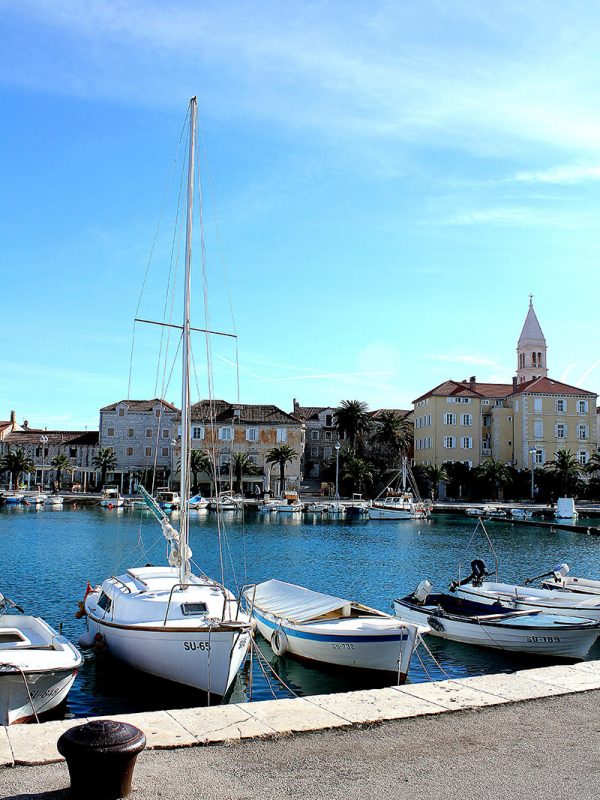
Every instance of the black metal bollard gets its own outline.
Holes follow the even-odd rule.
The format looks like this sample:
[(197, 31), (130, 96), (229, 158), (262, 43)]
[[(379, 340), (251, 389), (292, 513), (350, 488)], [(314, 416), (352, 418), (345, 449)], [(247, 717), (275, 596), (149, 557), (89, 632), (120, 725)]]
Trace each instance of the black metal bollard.
[(60, 754), (64, 756), (68, 766), (71, 783), (70, 797), (74, 800), (114, 800), (125, 797), (130, 793), (133, 772), (137, 755), (146, 747), (146, 738), (143, 732), (132, 725), (111, 720), (96, 720), (67, 730), (58, 740), (57, 747)]

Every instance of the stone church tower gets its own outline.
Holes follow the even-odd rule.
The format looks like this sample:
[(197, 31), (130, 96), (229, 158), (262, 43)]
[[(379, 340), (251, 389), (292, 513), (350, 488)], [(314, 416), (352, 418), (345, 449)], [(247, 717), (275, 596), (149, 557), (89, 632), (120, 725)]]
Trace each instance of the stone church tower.
[(530, 294), (530, 303), (525, 322), (518, 341), (517, 350), (518, 358), (517, 383), (520, 384), (541, 377), (546, 377), (548, 373), (547, 366), (547, 348), (546, 341), (533, 307), (532, 296)]

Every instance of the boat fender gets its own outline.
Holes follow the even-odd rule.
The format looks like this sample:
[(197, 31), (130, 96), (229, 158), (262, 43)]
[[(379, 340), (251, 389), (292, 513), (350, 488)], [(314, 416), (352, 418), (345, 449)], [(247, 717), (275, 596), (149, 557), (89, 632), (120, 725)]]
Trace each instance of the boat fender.
[(94, 637), (89, 630), (84, 631), (81, 635), (78, 643), (80, 648), (84, 649), (88, 649), (92, 647), (94, 642)]
[(85, 605), (83, 601), (78, 602), (78, 610), (75, 614), (75, 619), (80, 619), (87, 616), (87, 611), (86, 613)]
[(96, 654), (98, 654), (105, 650), (107, 647), (106, 641), (104, 637), (101, 633), (96, 633), (93, 638), (92, 648)]
[(280, 627), (273, 632), (270, 643), (273, 651), (277, 656), (282, 656), (288, 651), (288, 638), (284, 631)]
[(438, 618), (434, 616), (430, 616), (427, 620), (427, 624), (435, 631), (440, 632), (444, 632), (445, 629), (443, 624)]

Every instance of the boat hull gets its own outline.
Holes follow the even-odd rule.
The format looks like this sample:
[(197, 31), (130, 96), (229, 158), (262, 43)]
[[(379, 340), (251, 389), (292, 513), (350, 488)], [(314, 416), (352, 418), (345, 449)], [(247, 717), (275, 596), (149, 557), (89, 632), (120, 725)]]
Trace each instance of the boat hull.
[(50, 711), (64, 701), (73, 684), (77, 673), (77, 669), (51, 670), (47, 671), (31, 672), (24, 671), (27, 687), (20, 671), (15, 669), (6, 671), (6, 667), (0, 667), (0, 725), (8, 725), (26, 722), (42, 714)]
[(426, 517), (425, 513), (419, 513), (409, 510), (389, 508), (372, 507), (368, 509), (368, 515), (370, 519), (377, 520), (412, 520)]
[(597, 627), (570, 628), (560, 625), (553, 628), (549, 626), (537, 627), (530, 625), (520, 627), (518, 623), (510, 624), (494, 624), (481, 621), (463, 620), (435, 614), (435, 607), (425, 607), (417, 609), (401, 600), (395, 600), (394, 605), (394, 613), (400, 618), (410, 622), (430, 625), (431, 634), (449, 640), (494, 649), (571, 659), (584, 659), (598, 637), (600, 631)]
[(255, 607), (253, 614), (260, 632), (278, 655), (281, 650), (280, 644), (283, 640), (285, 652), (304, 660), (322, 663), (341, 668), (367, 670), (393, 674), (401, 682), (405, 680), (413, 650), (416, 645), (417, 629), (408, 627), (377, 634), (373, 631), (362, 633), (335, 633), (318, 634), (318, 625), (295, 625), (291, 623), (282, 624), (271, 615), (258, 611)]
[(222, 698), (231, 685), (245, 657), (250, 641), (250, 633), (247, 628), (215, 632), (208, 630), (174, 630), (162, 627), (117, 625), (93, 617), (88, 613), (88, 629), (92, 638), (97, 634), (101, 635), (108, 651), (112, 656), (134, 668), (163, 679), (183, 684)]
[(559, 616), (578, 617), (596, 621), (600, 621), (600, 596), (589, 595), (585, 597), (583, 592), (576, 596), (572, 593), (560, 591), (553, 591), (484, 582), (481, 587), (476, 587), (469, 584), (456, 588), (456, 595), (465, 599), (490, 605), (500, 604), (509, 610), (531, 610), (540, 609)]

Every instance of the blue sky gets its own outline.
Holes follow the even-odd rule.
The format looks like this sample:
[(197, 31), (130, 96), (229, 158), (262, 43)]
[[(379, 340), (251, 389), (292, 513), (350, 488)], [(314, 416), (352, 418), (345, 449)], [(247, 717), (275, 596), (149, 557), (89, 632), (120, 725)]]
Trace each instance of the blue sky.
[[(600, 390), (597, 324), (599, 239), (600, 123), (597, 77), (600, 73), (600, 10), (594, 3), (504, 2), (493, 7), (482, 2), (202, 2), (0, 0), (3, 22), (0, 76), (2, 123), (0, 130), (3, 344), (0, 354), (0, 420), (13, 408), (33, 425), (70, 429), (97, 425), (99, 407), (127, 396), (133, 317), (159, 219), (163, 215), (141, 307), (147, 317), (162, 318), (176, 197), (166, 192), (189, 97), (197, 93), (212, 187), (207, 195), (206, 232), (211, 326), (232, 331), (227, 284), (239, 336), (240, 400), (274, 403), (289, 411), (294, 396), (304, 405), (337, 404), (340, 399), (364, 399), (373, 407), (401, 407), (446, 378), (509, 381), (516, 366), (515, 348), (531, 292), (547, 340), (551, 375), (595, 391)], [(158, 333), (137, 327), (130, 396), (147, 398), (156, 387)], [(229, 341), (213, 343), (215, 395), (236, 399), (235, 351)], [(206, 395), (201, 338), (196, 341), (199, 392)], [(200, 281), (195, 282), (194, 322), (204, 324)], [(179, 390), (176, 372), (164, 393), (178, 404)]]

